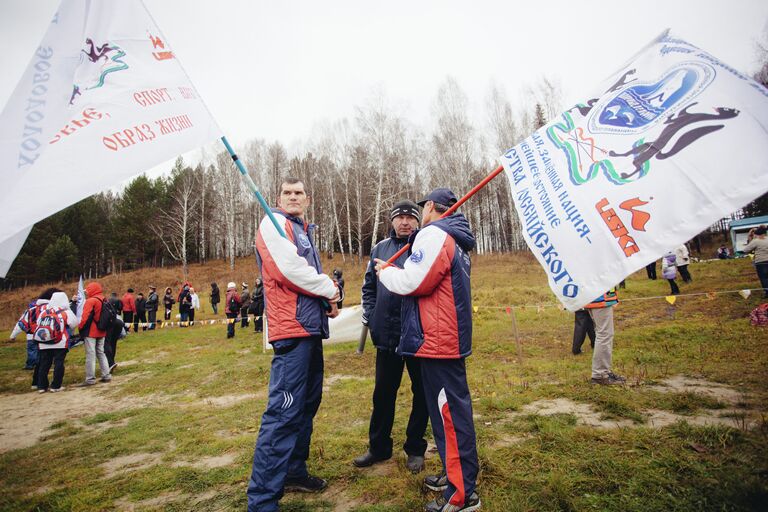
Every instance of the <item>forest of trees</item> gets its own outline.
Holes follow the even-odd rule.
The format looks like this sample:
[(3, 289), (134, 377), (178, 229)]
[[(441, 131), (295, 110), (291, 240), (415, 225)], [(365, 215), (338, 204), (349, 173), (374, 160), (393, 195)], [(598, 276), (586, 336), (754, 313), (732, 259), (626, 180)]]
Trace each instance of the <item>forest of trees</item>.
[[(366, 103), (354, 109), (355, 116), (325, 123), (311, 139), (300, 144), (304, 149), (291, 154), (281, 142), (253, 139), (236, 150), (268, 204), (275, 205), (280, 182), (286, 175), (302, 178), (312, 199), (307, 219), (318, 225), (316, 244), (323, 253), (339, 253), (341, 258), (363, 258), (389, 231), (388, 212), (394, 202), (403, 198), (418, 199), (435, 186), (448, 186), (461, 196), (497, 166), (497, 157), (562, 111), (559, 86), (544, 78), (526, 92), (524, 105), (515, 110), (503, 89), (492, 84), (480, 107), (482, 122), (472, 122), (469, 99), (456, 81), (448, 77), (437, 90), (427, 127), (417, 125), (394, 106), (382, 91), (374, 91)], [(263, 214), (226, 152), (205, 153), (201, 162), (189, 167), (180, 157), (169, 174), (153, 180), (141, 174), (118, 193), (104, 192), (88, 198), (36, 224), (1, 287), (8, 288), (29, 283), (65, 279), (81, 274), (90, 277), (148, 266), (181, 265), (184, 274), (189, 263), (223, 258), (234, 268), (235, 258), (254, 254), (255, 231)], [(506, 177), (500, 176), (462, 207), (477, 237), (478, 254), (526, 250)], [(768, 215), (768, 194), (745, 206), (742, 215)], [(755, 78), (768, 87), (768, 57)]]

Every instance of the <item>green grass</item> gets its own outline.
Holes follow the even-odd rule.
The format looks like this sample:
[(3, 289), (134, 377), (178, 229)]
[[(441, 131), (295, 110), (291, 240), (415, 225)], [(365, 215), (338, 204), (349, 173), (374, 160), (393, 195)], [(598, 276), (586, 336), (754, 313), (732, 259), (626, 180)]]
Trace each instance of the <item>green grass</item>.
[[(756, 296), (745, 300), (736, 294), (679, 298), (673, 311), (664, 300), (634, 301), (628, 299), (666, 294), (667, 283), (648, 281), (639, 273), (629, 278), (616, 314), (614, 370), (627, 377), (630, 386), (615, 388), (589, 386), (590, 351), (579, 357), (570, 356), (573, 316), (556, 308), (538, 266), (527, 257), (475, 258), (473, 292), (475, 305), (474, 354), (467, 360), (481, 466), (479, 489), (486, 511), (764, 510), (768, 499), (768, 346), (768, 331), (749, 326), (747, 315), (760, 302)], [(0, 453), (0, 511), (81, 511), (121, 509), (182, 511), (243, 510), (252, 454), (268, 387), (270, 355), (262, 352), (261, 337), (239, 329), (235, 340), (225, 340), (223, 325), (141, 332), (118, 344), (118, 361), (137, 361), (117, 368), (113, 384), (39, 397), (41, 403), (98, 393), (114, 404), (106, 410), (80, 410), (46, 424), (42, 440), (32, 446)], [(408, 474), (399, 453), (393, 463), (371, 470), (354, 469), (350, 461), (366, 449), (375, 356), (370, 346), (359, 357), (354, 342), (325, 346), (325, 377), (338, 376), (326, 391), (316, 420), (309, 469), (330, 481), (330, 490), (318, 496), (286, 495), (281, 511), (404, 512), (418, 510), (433, 496), (420, 490), (421, 475)], [(754, 272), (745, 260), (692, 264), (694, 283), (683, 287), (683, 293), (754, 287)], [(29, 400), (29, 372), (23, 372), (24, 342), (0, 344), (0, 399)], [(535, 415), (525, 412), (527, 404), (554, 398), (589, 405), (602, 418), (622, 425), (611, 429), (583, 425), (576, 414)], [(677, 375), (702, 378), (732, 387), (741, 394), (737, 404), (691, 391), (664, 393), (652, 385)], [(410, 391), (406, 376), (400, 390), (393, 436), (396, 447), (403, 443)], [(77, 347), (67, 356), (66, 386), (83, 380), (83, 350)], [(681, 421), (656, 429), (648, 422), (650, 408), (678, 415)], [(729, 425), (695, 426), (685, 420), (704, 413), (732, 420)], [(200, 461), (228, 454), (232, 462), (216, 467), (201, 467)], [(519, 360), (512, 318), (504, 310), (514, 305), (523, 360)], [(439, 458), (431, 453), (427, 470), (438, 471)]]

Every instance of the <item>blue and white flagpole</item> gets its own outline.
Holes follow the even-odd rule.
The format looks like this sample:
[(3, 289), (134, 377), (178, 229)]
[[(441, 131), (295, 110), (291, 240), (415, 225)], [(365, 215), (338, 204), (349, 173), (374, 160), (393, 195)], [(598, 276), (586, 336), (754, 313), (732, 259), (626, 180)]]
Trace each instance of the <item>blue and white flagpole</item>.
[(78, 318), (81, 318), (83, 310), (85, 299), (84, 284), (84, 280), (82, 274), (81, 275), (79, 281), (77, 293), (77, 311), (75, 312)]

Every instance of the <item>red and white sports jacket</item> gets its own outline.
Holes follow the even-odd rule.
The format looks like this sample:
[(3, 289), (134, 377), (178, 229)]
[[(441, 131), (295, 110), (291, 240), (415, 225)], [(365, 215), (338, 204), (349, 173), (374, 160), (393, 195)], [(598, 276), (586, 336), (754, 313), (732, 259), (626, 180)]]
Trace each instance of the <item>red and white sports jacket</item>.
[(446, 359), (462, 358), (471, 354), (472, 316), (470, 279), (471, 264), (468, 252), (474, 248), (475, 239), (463, 214), (455, 214), (431, 223), (412, 237), (410, 257), (406, 261), (403, 269), (388, 267), (380, 272), (380, 282), (392, 292), (404, 296), (401, 312), (401, 337), (397, 352), (403, 355), (427, 358)]
[(256, 240), (257, 259), (263, 279), (268, 338), (272, 342), (283, 339), (316, 336), (329, 338), (328, 321), (321, 300), (334, 298), (337, 289), (332, 279), (323, 273), (318, 254), (312, 242), (313, 226), (306, 223), (301, 219), (289, 215), (281, 209), (272, 209), (274, 215), (284, 228), (288, 238), (281, 237), (269, 218), (265, 215), (260, 224)]

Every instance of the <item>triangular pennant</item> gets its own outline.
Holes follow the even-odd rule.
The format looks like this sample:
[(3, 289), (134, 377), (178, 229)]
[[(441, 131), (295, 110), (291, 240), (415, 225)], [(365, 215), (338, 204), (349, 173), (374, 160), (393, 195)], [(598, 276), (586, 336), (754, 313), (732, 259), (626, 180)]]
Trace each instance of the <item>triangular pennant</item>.
[(744, 289), (738, 292), (744, 299), (747, 299), (751, 294), (751, 290), (747, 289)]
[(670, 296), (666, 296), (665, 299), (670, 305), (674, 305), (676, 301), (677, 297), (673, 295), (668, 295)]

